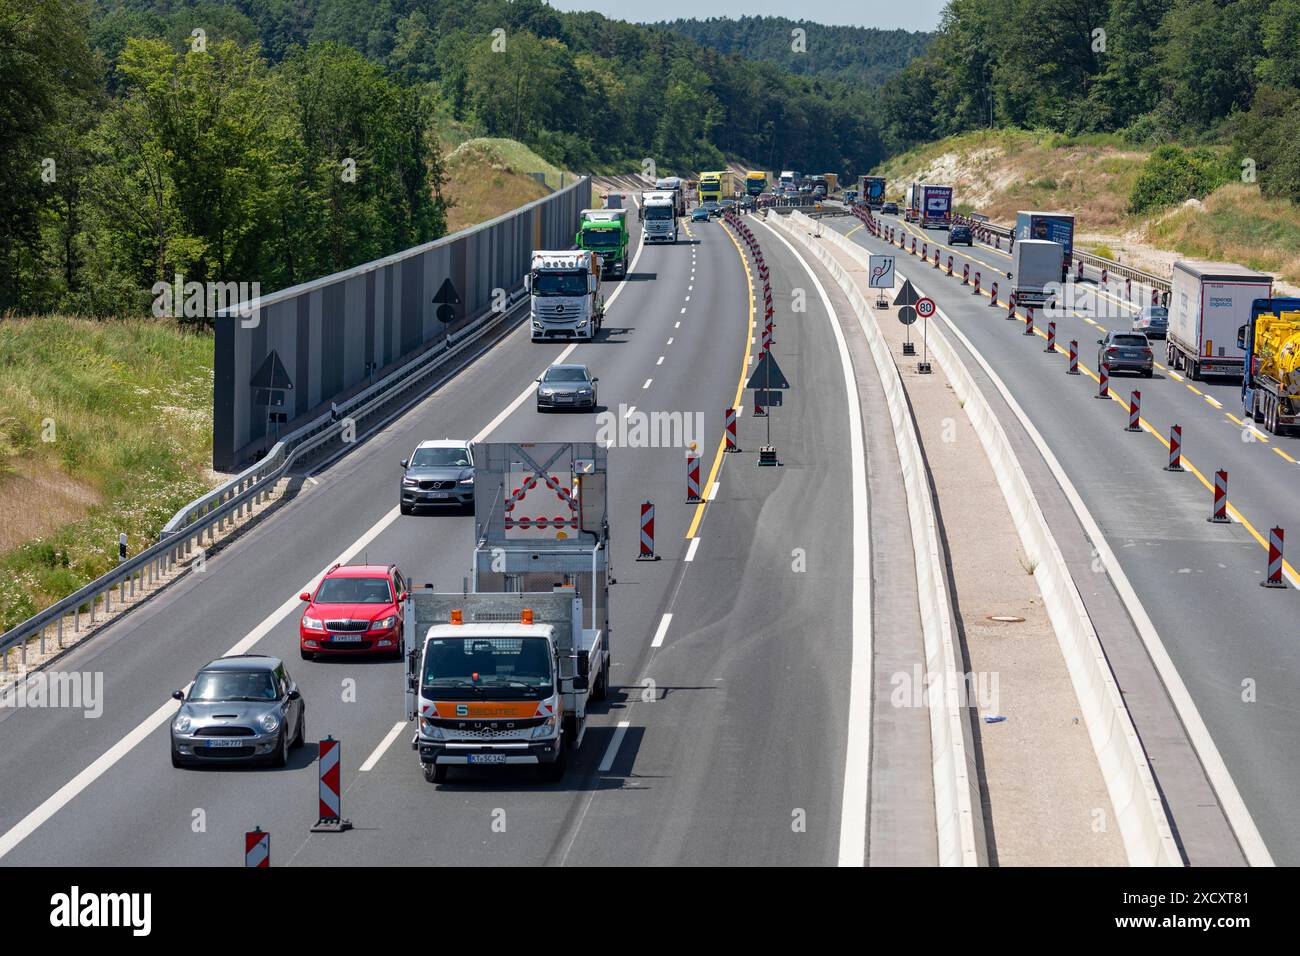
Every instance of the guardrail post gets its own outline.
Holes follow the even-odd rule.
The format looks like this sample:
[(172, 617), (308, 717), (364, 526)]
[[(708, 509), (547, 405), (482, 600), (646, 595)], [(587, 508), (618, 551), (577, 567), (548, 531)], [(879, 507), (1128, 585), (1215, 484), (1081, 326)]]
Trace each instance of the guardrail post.
[(41, 627), (39, 641), (39, 652), (41, 656), (44, 656), (46, 652), (46, 641), (48, 629), (48, 625), (42, 625)]
[(64, 615), (61, 614), (58, 621), (57, 637), (59, 650), (62, 650), (64, 646)]

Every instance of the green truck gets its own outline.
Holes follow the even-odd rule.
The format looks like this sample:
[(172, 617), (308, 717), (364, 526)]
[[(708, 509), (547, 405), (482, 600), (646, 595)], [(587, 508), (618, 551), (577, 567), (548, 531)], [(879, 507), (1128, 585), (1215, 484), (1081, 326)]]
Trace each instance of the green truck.
[(627, 209), (586, 209), (581, 212), (580, 226), (574, 242), (578, 249), (591, 251), (600, 257), (604, 274), (622, 277), (626, 276), (629, 238), (626, 220)]

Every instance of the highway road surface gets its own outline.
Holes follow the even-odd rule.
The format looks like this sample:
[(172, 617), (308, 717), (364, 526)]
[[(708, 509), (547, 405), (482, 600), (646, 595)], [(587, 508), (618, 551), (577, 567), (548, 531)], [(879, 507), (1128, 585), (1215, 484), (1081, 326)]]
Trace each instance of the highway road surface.
[[(59, 670), (104, 673), (105, 706), (97, 720), (66, 709), (0, 709), (0, 865), (239, 865), (243, 833), (257, 825), (272, 834), (272, 864), (828, 864), (864, 861), (867, 801), (864, 709), (851, 706), (855, 653), (861, 666), (868, 634), (855, 632), (853, 586), (866, 517), (854, 503), (864, 464), (849, 438), (851, 415), (829, 318), (814, 296), (798, 329), (781, 330), (776, 353), (796, 387), (772, 424), (784, 468), (756, 468), (761, 425), (742, 409), (739, 455), (717, 456), (724, 414), (754, 353), (750, 275), (739, 247), (720, 223), (694, 224), (681, 244), (636, 248), (628, 278), (615, 291), (599, 341), (574, 345), (530, 343), (523, 326), (401, 418), (304, 482), (300, 493), (191, 573), (59, 661)], [(405, 720), (399, 662), (298, 660), (298, 596), (333, 562), (396, 562), (413, 581), (456, 591), (470, 570), (471, 517), (397, 514), (398, 464), (421, 439), (451, 437), (498, 442), (596, 438), (592, 415), (538, 415), (530, 387), (549, 362), (586, 362), (600, 378), (600, 403), (614, 415), (667, 411), (702, 414), (707, 506), (686, 505), (683, 448), (614, 448), (610, 454), (614, 576), (612, 599), (613, 691), (560, 784), (540, 784), (533, 772), (457, 773), (441, 786), (425, 782), (409, 743), (414, 729)], [(306, 699), (307, 746), (295, 751), (286, 769), (172, 769), (167, 754), (171, 698), (206, 661), (236, 651), (282, 656)], [(315, 742), (327, 733), (342, 741), (343, 813), (357, 829), (344, 835), (308, 833), (317, 816)], [(645, 498), (656, 502), (658, 563), (635, 563), (638, 507)], [(798, 265), (776, 247), (767, 255), (779, 294), (788, 297)]]
[[(943, 251), (943, 271), (900, 250), (899, 269), (915, 277), (994, 369), (1050, 445), (1100, 527), (1160, 635), (1275, 862), (1286, 865), (1300, 864), (1300, 832), (1293, 809), (1300, 778), (1295, 742), (1300, 736), (1300, 713), (1293, 692), (1300, 683), (1300, 591), (1263, 589), (1269, 528), (1300, 528), (1300, 504), (1294, 492), (1300, 476), (1300, 438), (1271, 436), (1242, 418), (1238, 386), (1225, 379), (1192, 382), (1165, 366), (1158, 342), (1153, 380), (1126, 374), (1111, 375), (1112, 400), (1097, 401), (1097, 340), (1109, 329), (1129, 330), (1137, 306), (1124, 303), (1124, 282), (1111, 281), (1100, 299), (1114, 314), (1095, 317), (1072, 312), (1055, 319), (1058, 347), (1077, 339), (1082, 376), (1067, 376), (1065, 355), (1044, 352), (1046, 316), (1036, 315), (1037, 336), (1023, 336), (1024, 324), (1006, 320), (1008, 254), (981, 245), (949, 247), (943, 230), (926, 231), (889, 215), (884, 222)], [(1208, 524), (1215, 470), (1228, 471), (1232, 524)], [(826, 221), (875, 253), (890, 249), (851, 218)], [(1165, 471), (1171, 425), (1181, 424), (1184, 474)], [(1126, 432), (1131, 391), (1141, 391), (1140, 416), (1150, 430)], [(959, 280), (964, 263), (982, 272), (983, 297)], [(990, 308), (987, 289), (991, 281), (1001, 280), (1000, 306)], [(954, 278), (945, 275), (948, 254), (954, 255)]]

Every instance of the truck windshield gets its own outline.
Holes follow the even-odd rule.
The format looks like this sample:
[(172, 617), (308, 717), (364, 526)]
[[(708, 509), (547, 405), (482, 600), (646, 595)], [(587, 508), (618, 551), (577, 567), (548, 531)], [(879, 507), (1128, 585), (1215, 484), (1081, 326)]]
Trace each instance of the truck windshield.
[(583, 238), (584, 244), (590, 247), (605, 248), (616, 248), (620, 245), (621, 235), (621, 230), (613, 228), (605, 228), (601, 229), (587, 229), (583, 231)]
[(569, 297), (584, 296), (587, 291), (586, 272), (542, 272), (534, 275), (532, 286), (533, 295), (542, 296), (565, 296)]
[(474, 699), (489, 695), (494, 698), (513, 697), (546, 697), (553, 692), (552, 665), (548, 642), (543, 638), (498, 638), (470, 637), (432, 639), (426, 648), (422, 682), (424, 696), (445, 699)]
[(672, 205), (665, 205), (663, 206), (647, 206), (645, 210), (645, 218), (648, 220), (669, 220), (674, 218), (674, 211)]

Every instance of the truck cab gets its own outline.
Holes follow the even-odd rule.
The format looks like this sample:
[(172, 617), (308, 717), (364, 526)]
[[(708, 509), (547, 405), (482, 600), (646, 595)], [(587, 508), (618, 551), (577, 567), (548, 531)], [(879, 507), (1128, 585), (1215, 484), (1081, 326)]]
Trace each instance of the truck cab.
[(586, 209), (581, 212), (579, 230), (575, 238), (575, 243), (579, 249), (590, 251), (600, 256), (603, 273), (625, 278), (627, 268), (628, 236), (626, 221), (626, 210), (607, 208), (603, 209)]
[(608, 589), (607, 448), (596, 442), (549, 443), (482, 443), (476, 447), (476, 545), (472, 561), (473, 583), (460, 593), (436, 593), (430, 585), (411, 588), (404, 605), (405, 627), (415, 637), (406, 657), (406, 716), (417, 727), (411, 742), (428, 782), (444, 782), (449, 768), (533, 766), (549, 781), (563, 776), (569, 751), (583, 744), (591, 703), (603, 701), (608, 694), (611, 663)]
[(599, 330), (604, 312), (604, 302), (600, 287), (601, 257), (589, 250), (572, 251), (534, 251), (529, 273), (525, 277), (525, 286), (530, 294), (530, 315), (531, 337), (534, 342), (557, 338), (593, 340)]
[(671, 193), (647, 193), (643, 205), (643, 240), (647, 242), (660, 241), (677, 243), (679, 229), (674, 201)]

